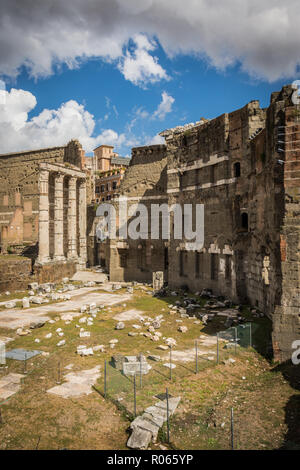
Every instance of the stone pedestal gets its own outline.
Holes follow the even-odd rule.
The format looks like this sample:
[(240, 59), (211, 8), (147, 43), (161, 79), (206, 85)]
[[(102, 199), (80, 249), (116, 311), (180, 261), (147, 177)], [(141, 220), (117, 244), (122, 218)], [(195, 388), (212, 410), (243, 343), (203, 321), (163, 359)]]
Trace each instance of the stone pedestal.
[(156, 292), (163, 288), (164, 282), (164, 275), (163, 271), (156, 271), (158, 272), (153, 272), (153, 290)]

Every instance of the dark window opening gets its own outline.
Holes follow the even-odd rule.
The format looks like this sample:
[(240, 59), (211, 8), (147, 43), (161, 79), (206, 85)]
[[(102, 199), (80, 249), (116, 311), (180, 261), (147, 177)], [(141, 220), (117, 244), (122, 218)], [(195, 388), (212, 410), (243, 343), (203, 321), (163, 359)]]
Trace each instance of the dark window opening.
[(239, 162), (236, 162), (234, 165), (234, 177), (240, 177), (241, 175), (241, 166)]
[(244, 212), (244, 213), (241, 214), (241, 223), (242, 229), (247, 230), (248, 230), (248, 214)]
[(126, 268), (127, 266), (127, 252), (124, 250), (119, 250), (119, 266), (123, 268)]
[(187, 259), (187, 253), (184, 251), (180, 251), (179, 258), (179, 267), (180, 275), (181, 277), (185, 277), (185, 270)]
[(211, 183), (215, 183), (215, 165), (211, 165), (210, 168), (210, 181)]
[(117, 182), (114, 181), (112, 184), (112, 188), (114, 191), (117, 187)]
[(200, 278), (201, 276), (201, 270), (203, 267), (203, 253), (196, 252), (195, 255), (195, 274), (196, 278)]
[(144, 245), (139, 245), (137, 252), (137, 267), (142, 271), (144, 271), (146, 267), (146, 246)]
[(227, 280), (231, 280), (231, 255), (225, 255), (225, 279)]
[(168, 249), (166, 246), (164, 249), (164, 269), (167, 270), (169, 265), (168, 256)]
[(211, 254), (211, 280), (217, 280), (218, 278), (218, 261), (217, 254)]

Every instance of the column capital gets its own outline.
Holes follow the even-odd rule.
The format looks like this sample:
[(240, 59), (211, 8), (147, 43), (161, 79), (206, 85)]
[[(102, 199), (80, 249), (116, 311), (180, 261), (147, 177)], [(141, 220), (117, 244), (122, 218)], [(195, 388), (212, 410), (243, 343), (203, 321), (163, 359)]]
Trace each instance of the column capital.
[(56, 172), (55, 171), (54, 176), (55, 181), (63, 181), (63, 180), (65, 176), (65, 174), (61, 172)]
[(69, 187), (74, 187), (76, 185), (77, 181), (78, 178), (75, 176), (71, 176), (69, 179)]
[(39, 179), (44, 181), (47, 180), (48, 182), (49, 176), (49, 170), (45, 169), (40, 169), (39, 174)]

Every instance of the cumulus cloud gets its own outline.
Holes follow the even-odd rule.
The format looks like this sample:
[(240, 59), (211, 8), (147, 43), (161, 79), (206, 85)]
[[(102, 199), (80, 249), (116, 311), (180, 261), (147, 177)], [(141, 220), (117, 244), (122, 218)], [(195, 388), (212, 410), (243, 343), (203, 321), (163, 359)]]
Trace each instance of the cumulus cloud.
[(153, 115), (153, 118), (157, 118), (161, 120), (165, 119), (166, 114), (170, 113), (172, 110), (172, 106), (175, 101), (175, 99), (170, 95), (166, 92), (164, 91), (162, 94), (162, 100)]
[(167, 79), (169, 78), (166, 72), (158, 62), (156, 57), (151, 56), (149, 52), (154, 50), (156, 48), (156, 44), (153, 40), (149, 41), (145, 35), (140, 34), (134, 36), (133, 41), (135, 44), (135, 49), (132, 53), (128, 48), (124, 56), (121, 60), (118, 67), (126, 79), (137, 85), (145, 86), (146, 83), (154, 83), (163, 79)]
[[(58, 0), (44, 0), (40, 3), (29, 0), (11, 0), (6, 2), (0, 2), (0, 73), (14, 76), (18, 74), (21, 66), (26, 66), (33, 77), (46, 76), (52, 73), (54, 65), (64, 63), (71, 68), (80, 66), (81, 60), (91, 57), (98, 57), (116, 64), (127, 79), (135, 83), (160, 80), (167, 74), (154, 56), (155, 37), (170, 57), (180, 54), (191, 54), (206, 59), (214, 66), (221, 69), (239, 62), (244, 70), (253, 75), (273, 80), (283, 77), (294, 77), (300, 61), (299, 53), (300, 33), (300, 2), (296, 0), (247, 0), (176, 0), (73, 0), (69, 3)], [(136, 50), (125, 48), (131, 38), (136, 39)]]
[(0, 153), (14, 152), (23, 150), (64, 145), (70, 140), (74, 138), (79, 139), (85, 149), (88, 153), (101, 144), (109, 144), (117, 147), (122, 145), (127, 142), (125, 134), (119, 134), (115, 131), (111, 129), (105, 129), (99, 135), (94, 135), (95, 123), (93, 115), (86, 110), (83, 106), (74, 100), (70, 100), (64, 103), (57, 109), (45, 109), (39, 114), (29, 119), (27, 114), (34, 109), (37, 103), (35, 96), (31, 93), (23, 90), (11, 89), (10, 92), (4, 91), (5, 94), (3, 103), (0, 102)]
[(165, 143), (165, 139), (161, 136), (157, 134), (155, 136), (146, 138), (145, 145), (154, 145), (163, 144)]

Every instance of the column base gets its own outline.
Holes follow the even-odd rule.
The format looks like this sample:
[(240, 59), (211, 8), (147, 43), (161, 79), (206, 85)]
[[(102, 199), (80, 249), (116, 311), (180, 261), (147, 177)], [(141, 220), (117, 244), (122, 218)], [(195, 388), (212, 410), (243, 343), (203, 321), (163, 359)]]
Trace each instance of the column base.
[(77, 263), (76, 266), (78, 270), (82, 270), (86, 269), (86, 265), (87, 261), (88, 260), (79, 258)]
[(66, 261), (66, 257), (63, 255), (57, 255), (53, 257), (53, 261), (55, 262), (56, 261), (62, 262), (63, 261), (65, 262)]
[(51, 258), (50, 257), (44, 258), (39, 258), (39, 256), (36, 260), (35, 264), (42, 265), (47, 264), (51, 262)]

